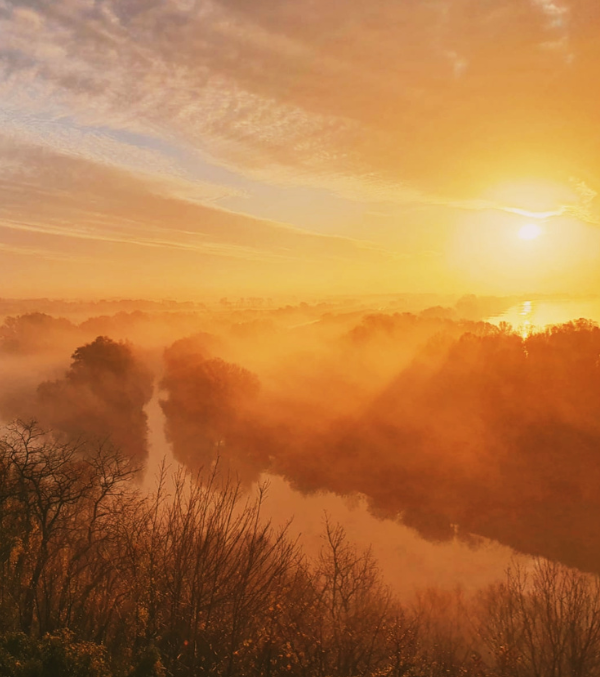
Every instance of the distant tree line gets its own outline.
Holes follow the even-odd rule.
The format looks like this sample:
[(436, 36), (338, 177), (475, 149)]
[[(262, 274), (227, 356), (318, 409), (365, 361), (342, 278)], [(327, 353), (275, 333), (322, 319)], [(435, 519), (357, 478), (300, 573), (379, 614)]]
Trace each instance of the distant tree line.
[(321, 555), (314, 561), (307, 559), (285, 529), (277, 530), (260, 516), (265, 491), (248, 500), (237, 485), (214, 473), (202, 480), (180, 474), (171, 479), (163, 468), (154, 494), (143, 493), (134, 479), (135, 468), (112, 447), (56, 440), (32, 424), (14, 424), (0, 436), (0, 674), (4, 677), (128, 677), (189, 676), (399, 677), (403, 676), (590, 677), (600, 674), (600, 587), (598, 579), (544, 560), (531, 560), (510, 569), (503, 581), (482, 591), (475, 599), (439, 592), (425, 592), (409, 605), (400, 603), (382, 581), (373, 556), (350, 545), (342, 528), (325, 522)]

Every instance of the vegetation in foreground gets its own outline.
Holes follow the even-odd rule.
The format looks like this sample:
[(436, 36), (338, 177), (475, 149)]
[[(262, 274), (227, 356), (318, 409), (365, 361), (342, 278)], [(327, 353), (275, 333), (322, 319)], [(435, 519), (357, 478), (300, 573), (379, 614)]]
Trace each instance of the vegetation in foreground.
[(502, 581), (467, 601), (459, 594), (425, 591), (412, 605), (401, 604), (382, 582), (374, 557), (349, 545), (342, 528), (325, 523), (322, 553), (316, 561), (309, 561), (294, 542), (261, 518), (262, 491), (249, 501), (235, 484), (221, 480), (216, 473), (200, 482), (180, 474), (171, 481), (163, 471), (153, 495), (142, 493), (134, 480), (136, 470), (112, 447), (59, 441), (27, 423), (6, 428), (0, 440), (0, 674), (4, 677), (132, 677), (206, 675), (229, 677), (244, 675), (318, 677), (459, 675), (517, 677), (579, 677), (600, 675), (600, 585), (598, 579), (544, 560), (515, 564)]

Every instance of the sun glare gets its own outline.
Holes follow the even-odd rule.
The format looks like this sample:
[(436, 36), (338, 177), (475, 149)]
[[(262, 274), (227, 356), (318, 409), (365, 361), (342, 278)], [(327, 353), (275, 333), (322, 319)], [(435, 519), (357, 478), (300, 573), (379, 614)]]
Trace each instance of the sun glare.
[(538, 224), (532, 223), (528, 223), (520, 228), (518, 233), (518, 237), (523, 240), (533, 240), (539, 237), (542, 232), (542, 228)]

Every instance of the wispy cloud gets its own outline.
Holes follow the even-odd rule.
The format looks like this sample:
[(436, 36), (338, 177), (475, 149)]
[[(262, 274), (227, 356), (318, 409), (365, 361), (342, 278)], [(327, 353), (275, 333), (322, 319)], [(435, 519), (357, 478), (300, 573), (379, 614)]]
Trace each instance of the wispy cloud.
[[(78, 240), (80, 255), (85, 241), (244, 261), (295, 261), (307, 276), (337, 277), (326, 262), (374, 266), (417, 251), (388, 251), (377, 219), (352, 231), (352, 208), (358, 214), (409, 209), (414, 205), (444, 209), (448, 222), (454, 210), (497, 211), (536, 220), (568, 215), (591, 224), (599, 223), (595, 194), (600, 181), (600, 158), (596, 142), (599, 105), (595, 90), (600, 71), (599, 21), (593, 0), (459, 0), (430, 2), (273, 0), (147, 0), (58, 0), (42, 3), (25, 0), (0, 0), (0, 216), (5, 223), (24, 224), (40, 236)], [(564, 185), (574, 176), (582, 187), (576, 199), (531, 206), (528, 201), (488, 199), (490, 186), (532, 178)], [(328, 206), (337, 209), (334, 226), (319, 215), (317, 189), (332, 196)], [(302, 213), (285, 196), (295, 189)], [(416, 227), (407, 215), (397, 226), (406, 230)], [(259, 200), (273, 202), (273, 209), (260, 209)], [(396, 284), (396, 271), (388, 270), (387, 279)]]
[[(67, 261), (71, 258), (68, 254), (52, 252), (52, 251), (42, 249), (38, 249), (26, 246), (16, 246), (0, 242), (0, 251), (6, 253), (21, 256), (29, 256), (56, 261)], [(4, 225), (6, 224), (0, 223), (0, 229), (6, 226)]]
[(175, 195), (166, 185), (107, 166), (33, 147), (25, 148), (6, 141), (0, 146), (5, 155), (14, 159), (10, 166), (18, 168), (11, 174), (6, 168), (0, 178), (0, 228), (10, 229), (74, 239), (128, 244), (146, 247), (193, 251), (207, 255), (258, 260), (311, 258), (325, 260), (336, 258), (351, 260), (362, 252), (376, 256), (384, 256), (385, 252), (370, 243), (349, 238), (311, 233), (285, 224), (252, 218)]
[[(4, 3), (0, 27), (5, 38), (1, 52), (4, 104), (20, 112), (42, 105), (59, 116), (67, 111), (82, 124), (132, 129), (183, 142), (244, 170), (276, 181), (287, 176), (298, 180), (335, 181), (345, 176), (402, 195), (402, 187), (464, 199), (476, 196), (483, 181), (490, 181), (500, 165), (507, 174), (534, 169), (544, 174), (576, 173), (573, 165), (586, 135), (595, 134), (592, 124), (577, 128), (573, 143), (565, 143), (562, 132), (567, 121), (577, 122), (570, 109), (593, 104), (585, 83), (594, 79), (593, 50), (583, 39), (583, 16), (593, 21), (590, 0), (581, 3), (534, 0), (530, 3), (505, 0), (483, 6), (473, 0), (449, 3), (337, 2), (315, 5), (307, 0), (282, 2), (222, 0), (170, 3), (104, 2), (91, 5), (83, 0), (58, 0), (52, 4)], [(539, 47), (565, 32), (568, 23), (570, 50), (586, 59), (564, 73), (564, 57)], [(563, 98), (571, 102), (568, 109), (557, 103)], [(460, 63), (461, 78), (456, 79), (457, 57)], [(588, 152), (579, 161), (592, 161)]]

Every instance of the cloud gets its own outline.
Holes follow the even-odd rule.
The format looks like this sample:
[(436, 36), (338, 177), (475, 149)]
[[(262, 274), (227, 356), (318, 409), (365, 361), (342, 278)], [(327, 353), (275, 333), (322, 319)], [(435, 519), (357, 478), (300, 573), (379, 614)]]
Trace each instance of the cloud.
[(163, 2), (59, 0), (50, 4), (5, 1), (0, 11), (2, 92), (4, 107), (21, 112), (40, 108), (76, 118), (80, 124), (126, 129), (178, 142), (268, 181), (314, 182), (335, 187), (354, 184), (403, 199), (408, 194), (460, 200), (475, 199), (488, 184), (508, 178), (535, 175), (560, 181), (573, 175), (596, 182), (600, 170), (593, 147), (597, 103), (593, 86), (598, 74), (597, 46), (589, 37), (598, 26), (593, 1), (503, 0), (483, 5), (476, 0), (436, 0), (428, 3), (360, 2), (289, 0)]
[(252, 218), (187, 199), (172, 191), (170, 185), (82, 159), (32, 147), (24, 147), (0, 138), (0, 144), (4, 157), (15, 161), (0, 176), (0, 228), (74, 239), (135, 245), (141, 247), (191, 251), (211, 256), (254, 259), (294, 259), (308, 256), (320, 259), (350, 259), (360, 253), (370, 256), (385, 256), (384, 252), (369, 243), (347, 238), (321, 235), (280, 223)]
[(4, 243), (0, 243), (0, 250), (12, 255), (23, 256), (32, 256), (38, 258), (49, 259), (59, 261), (68, 261), (70, 257), (66, 254), (54, 253), (40, 249), (24, 246), (12, 246)]
[(187, 186), (37, 146), (26, 146), (0, 136), (0, 153), (6, 161), (0, 171), (0, 254), (5, 262), (0, 268), (0, 281), (9, 295), (39, 296), (40, 284), (52, 295), (73, 296), (74, 292), (92, 297), (105, 294), (163, 297), (165, 293), (194, 296), (215, 288), (219, 294), (238, 293), (242, 286), (246, 293), (271, 294), (275, 286), (280, 294), (307, 288), (329, 290), (335, 285), (356, 284), (362, 269), (384, 276), (394, 274), (396, 267), (393, 253), (368, 240), (313, 232), (274, 220), (255, 218), (221, 208), (213, 202), (203, 202), (188, 196)]
[[(458, 274), (452, 248), (472, 222), (463, 211), (479, 212), (478, 224), (497, 222), (499, 230), (523, 218), (562, 218), (558, 225), (566, 232), (575, 219), (597, 225), (600, 166), (595, 148), (598, 102), (594, 94), (600, 60), (594, 37), (598, 22), (590, 0), (502, 0), (483, 4), (477, 0), (434, 0), (425, 3), (289, 0), (161, 2), (61, 0), (52, 3), (6, 0), (0, 4), (0, 242), (0, 283), (9, 285), (12, 295), (35, 294), (35, 282), (51, 280), (52, 294), (145, 294), (193, 294), (205, 291), (267, 293), (268, 287), (297, 292), (447, 288), (463, 294), (475, 274), (463, 265)], [(522, 191), (497, 198), (496, 186), (531, 181), (555, 187), (533, 203)], [(486, 292), (511, 292), (531, 281), (492, 279), (490, 261), (484, 261)], [(555, 291), (563, 280), (541, 280), (536, 289)], [(387, 224), (367, 212), (392, 213)], [(564, 190), (567, 185), (586, 186), (575, 195)]]

